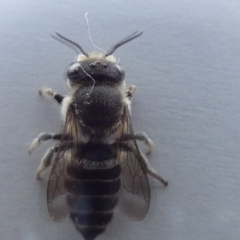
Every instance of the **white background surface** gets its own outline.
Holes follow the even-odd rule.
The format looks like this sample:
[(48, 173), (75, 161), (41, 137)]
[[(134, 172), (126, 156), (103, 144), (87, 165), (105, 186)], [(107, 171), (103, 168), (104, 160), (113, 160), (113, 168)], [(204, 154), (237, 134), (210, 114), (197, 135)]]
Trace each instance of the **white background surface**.
[(240, 133), (240, 57), (240, 2), (232, 0), (227, 1), (215, 0), (126, 1), (114, 0), (91, 1), (65, 0), (58, 1), (2, 0), (0, 4), (0, 34), (1, 38), (0, 45), (0, 134), (1, 138), (0, 193), (0, 239), (13, 240), (69, 240), (82, 239), (81, 235), (76, 232), (71, 222), (55, 223), (48, 216), (46, 202), (46, 189), (47, 177), (41, 182), (35, 181), (35, 172), (42, 154), (51, 143), (46, 143), (29, 158), (26, 148), (33, 138), (43, 131), (58, 132), (61, 124), (59, 106), (50, 100), (41, 99), (36, 92), (43, 86), (49, 86), (63, 94), (67, 92), (64, 76), (67, 67), (76, 57), (75, 53), (69, 48), (52, 39), (49, 34), (57, 31), (80, 43), (87, 52), (93, 49), (89, 41), (84, 15), (88, 10), (92, 37), (95, 43), (106, 50), (116, 42), (136, 30), (144, 30), (144, 35), (116, 51), (115, 56), (119, 58), (126, 71), (126, 82), (137, 85), (137, 93), (133, 102), (133, 123), (136, 131), (145, 131), (155, 141), (155, 150), (150, 159), (152, 166), (170, 182), (168, 189), (162, 187), (155, 181), (153, 206), (145, 221), (136, 223), (129, 220), (117, 211), (114, 219), (108, 227), (106, 232), (96, 239), (133, 239), (144, 240), (148, 239), (177, 240), (240, 240), (240, 163), (239, 159), (240, 151), (239, 143)]

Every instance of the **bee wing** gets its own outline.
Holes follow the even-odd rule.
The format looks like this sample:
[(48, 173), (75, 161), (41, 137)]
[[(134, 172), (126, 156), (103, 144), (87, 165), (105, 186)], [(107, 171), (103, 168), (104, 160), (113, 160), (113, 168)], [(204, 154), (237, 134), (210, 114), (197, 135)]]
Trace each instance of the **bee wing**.
[[(53, 162), (53, 166), (49, 177), (47, 191), (47, 195), (48, 211), (51, 217), (55, 221), (60, 221), (64, 219), (68, 216), (68, 209), (66, 204), (65, 195), (66, 191), (65, 184), (66, 173), (67, 161), (73, 161), (72, 153), (73, 151), (73, 141), (66, 141), (63, 137), (59, 145), (59, 148), (56, 154)], [(63, 136), (69, 135), (70, 136), (76, 135), (79, 129), (79, 124), (78, 126), (77, 120), (72, 110), (69, 108), (67, 114), (63, 132)]]
[(120, 157), (120, 162), (122, 169), (121, 173), (121, 177), (122, 187), (119, 196), (119, 202), (118, 206), (121, 211), (125, 213), (128, 217), (134, 220), (139, 221), (143, 219), (146, 215), (149, 209), (150, 201), (150, 190), (148, 178), (146, 168), (137, 144), (135, 139), (125, 140), (124, 135), (134, 136), (130, 115), (128, 110), (126, 107), (123, 122), (122, 144), (127, 144), (129, 148), (121, 150)]

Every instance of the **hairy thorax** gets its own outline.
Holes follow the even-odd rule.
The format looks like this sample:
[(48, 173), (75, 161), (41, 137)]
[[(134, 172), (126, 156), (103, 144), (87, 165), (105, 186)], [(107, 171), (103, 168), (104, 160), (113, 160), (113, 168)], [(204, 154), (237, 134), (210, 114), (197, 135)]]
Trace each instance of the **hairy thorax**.
[(106, 86), (96, 86), (94, 87), (87, 87), (78, 89), (75, 93), (73, 97), (73, 103), (75, 113), (79, 120), (81, 125), (88, 131), (92, 130), (96, 132), (107, 132), (112, 130), (116, 128), (120, 122), (122, 113), (123, 105), (122, 94), (116, 89)]

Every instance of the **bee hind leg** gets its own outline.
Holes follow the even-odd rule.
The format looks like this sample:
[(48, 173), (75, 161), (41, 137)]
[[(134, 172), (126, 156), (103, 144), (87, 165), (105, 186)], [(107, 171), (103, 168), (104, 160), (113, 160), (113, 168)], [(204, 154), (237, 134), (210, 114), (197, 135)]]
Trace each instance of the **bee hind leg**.
[(34, 139), (30, 145), (28, 152), (30, 154), (38, 147), (40, 146), (41, 142), (46, 141), (50, 139), (54, 140), (58, 140), (60, 141), (62, 139), (63, 135), (62, 133), (49, 133), (43, 132), (39, 134), (37, 138)]
[(54, 155), (54, 153), (58, 153), (60, 151), (66, 150), (72, 146), (72, 143), (68, 141), (63, 143), (61, 144), (62, 145), (58, 144), (54, 146), (49, 148), (44, 155), (41, 160), (36, 172), (36, 178), (40, 180), (42, 178), (41, 176), (44, 171), (51, 165), (52, 159)]
[(153, 141), (148, 137), (146, 133), (142, 132), (140, 133), (138, 133), (134, 135), (136, 140), (143, 141), (146, 146), (147, 146), (147, 150), (146, 154), (148, 155), (152, 152), (153, 148)]
[(134, 135), (125, 135), (123, 136), (123, 140), (134, 140), (143, 141), (147, 148), (146, 154), (148, 155), (152, 152), (153, 148), (153, 141), (148, 137), (146, 133), (142, 132), (140, 133), (138, 133)]
[[(150, 164), (147, 158), (142, 152), (140, 149), (140, 155), (142, 162), (146, 168), (146, 172), (153, 177), (159, 181), (165, 186), (169, 185), (168, 184), (168, 181), (164, 180), (150, 165)], [(130, 151), (131, 152), (135, 152), (133, 148), (127, 144), (125, 143), (120, 143), (122, 142), (118, 143), (118, 147), (122, 150), (126, 152)]]
[(165, 186), (169, 185), (168, 184), (168, 181), (164, 180), (150, 165), (148, 160), (144, 154), (140, 151), (142, 159), (147, 171), (147, 173), (159, 181)]
[(53, 98), (55, 100), (61, 105), (62, 102), (64, 98), (61, 94), (58, 93), (53, 91), (51, 88), (47, 87), (43, 87), (43, 88), (39, 90), (39, 95), (43, 97), (47, 97), (49, 96)]
[(36, 172), (36, 177), (37, 179), (41, 179), (42, 178), (41, 175), (51, 164), (51, 161), (53, 156), (56, 151), (57, 146), (53, 147), (52, 147), (48, 149), (42, 158)]

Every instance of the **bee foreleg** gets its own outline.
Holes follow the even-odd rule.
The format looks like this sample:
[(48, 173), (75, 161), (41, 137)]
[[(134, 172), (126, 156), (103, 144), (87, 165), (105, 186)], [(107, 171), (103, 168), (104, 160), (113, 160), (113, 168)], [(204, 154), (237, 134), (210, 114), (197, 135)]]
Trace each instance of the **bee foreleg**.
[(51, 88), (47, 87), (43, 87), (43, 88), (39, 90), (39, 95), (43, 97), (45, 97), (49, 96), (53, 98), (55, 100), (60, 104), (61, 104), (64, 98), (63, 96), (58, 93), (53, 91)]
[(134, 135), (125, 135), (123, 136), (123, 140), (134, 140), (134, 139), (139, 141), (143, 141), (146, 146), (147, 146), (147, 150), (146, 154), (148, 155), (152, 152), (153, 148), (153, 141), (148, 137), (146, 133), (142, 132), (140, 133), (138, 133)]
[(127, 96), (130, 100), (132, 98), (136, 91), (136, 86), (134, 85), (132, 85), (128, 87), (127, 90)]
[(158, 180), (165, 186), (169, 185), (168, 184), (168, 181), (164, 180), (150, 165), (148, 160), (144, 154), (140, 151), (142, 159), (147, 171), (147, 173), (153, 177)]
[(53, 157), (54, 153), (59, 152), (57, 151), (62, 151), (66, 149), (71, 147), (72, 146), (71, 143), (67, 142), (65, 142), (60, 145), (58, 144), (48, 149), (42, 158), (36, 172), (36, 177), (37, 179), (41, 179), (41, 174), (51, 165), (51, 161)]
[(35, 150), (38, 146), (39, 147), (42, 141), (46, 141), (50, 139), (55, 140), (61, 140), (63, 136), (63, 134), (61, 133), (50, 133), (42, 132), (44, 133), (40, 133), (37, 138), (34, 139), (30, 145), (29, 149), (28, 151), (30, 155), (34, 149)]

